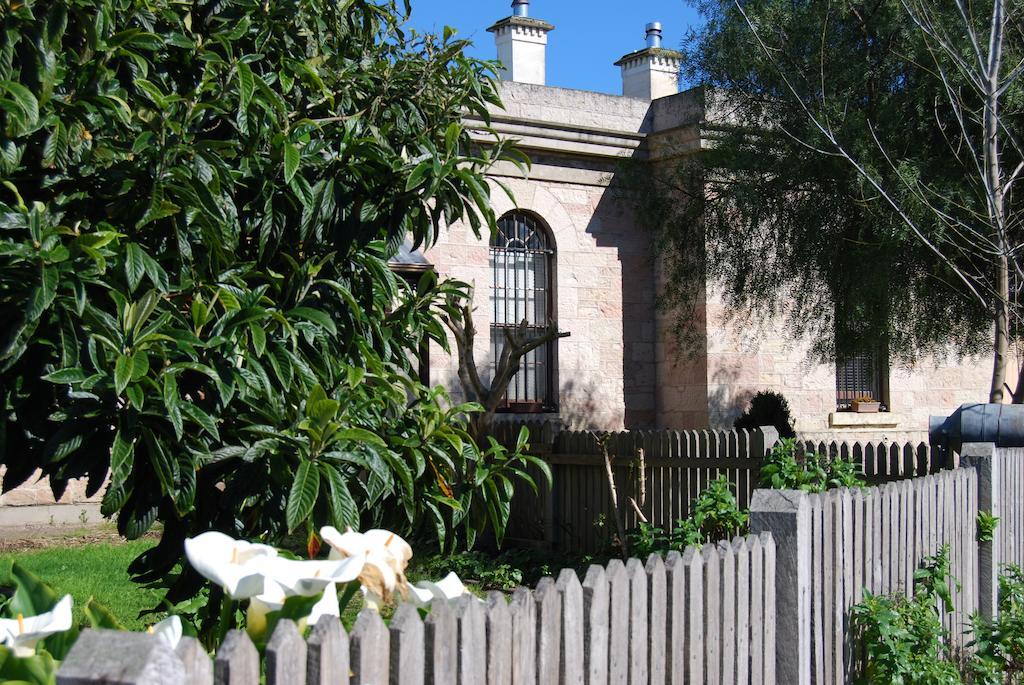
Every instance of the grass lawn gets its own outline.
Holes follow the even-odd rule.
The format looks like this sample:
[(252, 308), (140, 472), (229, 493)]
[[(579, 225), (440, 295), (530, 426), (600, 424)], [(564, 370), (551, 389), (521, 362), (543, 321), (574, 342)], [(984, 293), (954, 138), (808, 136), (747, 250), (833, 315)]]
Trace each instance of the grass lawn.
[(155, 544), (154, 540), (144, 539), (125, 543), (95, 543), (82, 545), (56, 546), (44, 549), (14, 553), (13, 559), (49, 584), (60, 595), (71, 594), (74, 601), (74, 615), (77, 623), (83, 622), (82, 608), (92, 597), (105, 606), (130, 630), (141, 630), (158, 620), (160, 616), (148, 616), (140, 621), (138, 613), (155, 605), (160, 597), (158, 592), (143, 588), (132, 582), (127, 572), (128, 565), (135, 557)]

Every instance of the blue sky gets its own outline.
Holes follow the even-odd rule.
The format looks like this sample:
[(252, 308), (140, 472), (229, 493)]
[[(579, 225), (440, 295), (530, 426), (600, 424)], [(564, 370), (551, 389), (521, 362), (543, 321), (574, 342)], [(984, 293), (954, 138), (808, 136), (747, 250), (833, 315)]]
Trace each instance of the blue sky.
[[(683, 0), (531, 0), (530, 16), (547, 21), (557, 27), (549, 36), (547, 56), (547, 85), (619, 94), (622, 90), (619, 69), (612, 64), (625, 54), (644, 46), (644, 26), (651, 21), (661, 21), (664, 27), (665, 47), (678, 48), (688, 28), (699, 26), (700, 18), (696, 11)], [(496, 58), (493, 37), (486, 29), (496, 21), (511, 14), (511, 0), (413, 0), (411, 26), (421, 31), (440, 31), (446, 24), (458, 30), (459, 35), (474, 41), (473, 56), (486, 59)]]

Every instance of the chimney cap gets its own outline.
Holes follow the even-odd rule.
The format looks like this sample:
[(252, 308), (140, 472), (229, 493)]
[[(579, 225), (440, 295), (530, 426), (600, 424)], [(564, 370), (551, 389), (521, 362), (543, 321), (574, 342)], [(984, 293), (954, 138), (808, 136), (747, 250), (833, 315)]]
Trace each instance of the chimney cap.
[(513, 0), (512, 4), (513, 12), (513, 16), (522, 17), (529, 17), (529, 6), (530, 0)]
[(645, 28), (646, 36), (646, 43), (648, 48), (662, 48), (662, 26), (661, 22), (655, 21), (647, 24)]

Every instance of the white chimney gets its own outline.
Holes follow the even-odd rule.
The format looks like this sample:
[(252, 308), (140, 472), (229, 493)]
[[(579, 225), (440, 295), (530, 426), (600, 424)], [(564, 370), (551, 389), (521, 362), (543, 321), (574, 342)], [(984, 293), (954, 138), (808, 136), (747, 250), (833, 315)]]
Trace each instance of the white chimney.
[(678, 90), (678, 79), (682, 56), (679, 52), (662, 48), (662, 26), (660, 22), (652, 22), (646, 26), (646, 48), (626, 55), (614, 64), (621, 68), (624, 96), (651, 100), (675, 94)]
[(548, 33), (555, 27), (543, 21), (529, 17), (529, 0), (512, 0), (513, 15), (497, 22), (487, 30), (494, 33), (498, 59), (501, 63), (499, 74), (502, 80), (541, 85), (546, 83), (545, 57)]

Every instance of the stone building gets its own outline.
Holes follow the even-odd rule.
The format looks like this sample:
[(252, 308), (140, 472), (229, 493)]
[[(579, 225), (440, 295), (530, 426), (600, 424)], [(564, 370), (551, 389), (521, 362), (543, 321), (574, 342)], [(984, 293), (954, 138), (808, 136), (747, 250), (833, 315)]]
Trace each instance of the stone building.
[[(964, 402), (985, 400), (991, 367), (987, 360), (929, 359), (912, 369), (890, 368), (885, 359), (853, 359), (835, 366), (809, 362), (806, 342), (787, 336), (779, 322), (768, 321), (752, 330), (728, 324), (713, 286), (696, 309), (704, 316), (704, 350), (686, 355), (675, 346), (667, 317), (657, 309), (657, 262), (648, 233), (633, 214), (634, 202), (615, 190), (624, 162), (652, 166), (693, 152), (706, 142), (707, 117), (701, 90), (678, 92), (679, 53), (662, 48), (660, 23), (647, 26), (647, 46), (614, 62), (622, 74), (622, 96), (545, 86), (545, 47), (554, 26), (529, 15), (529, 0), (515, 0), (512, 15), (490, 27), (503, 68), (500, 90), (505, 108), (492, 111), (494, 129), (517, 140), (534, 164), (526, 177), (512, 165), (495, 167), (492, 176), (513, 190), (515, 203), (495, 187), (492, 200), (499, 219), (499, 235), (476, 238), (467, 225), (452, 225), (425, 257), (442, 276), (454, 277), (474, 284), (478, 364), (487, 367), (503, 343), (502, 328), (525, 319), (540, 326), (550, 319), (570, 335), (527, 357), (508, 394), (506, 413), (558, 416), (569, 426), (620, 429), (729, 427), (753, 393), (764, 388), (779, 391), (790, 401), (801, 434), (840, 433), (842, 438), (925, 438), (929, 414), (947, 414)], [(430, 355), (431, 379), (458, 391), (455, 360), (434, 348)], [(851, 399), (867, 396), (879, 401), (880, 413), (849, 412)]]

